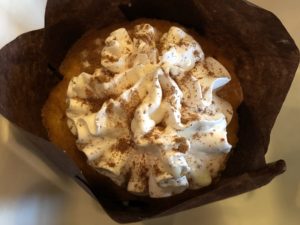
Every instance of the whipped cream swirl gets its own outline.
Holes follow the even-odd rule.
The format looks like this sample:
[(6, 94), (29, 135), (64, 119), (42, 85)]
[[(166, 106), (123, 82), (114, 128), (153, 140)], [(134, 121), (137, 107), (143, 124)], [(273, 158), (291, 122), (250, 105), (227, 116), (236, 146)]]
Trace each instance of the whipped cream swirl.
[(139, 24), (129, 31), (123, 28), (113, 31), (105, 41), (101, 54), (101, 63), (93, 74), (83, 73), (75, 77), (70, 81), (67, 92), (67, 109), (68, 125), (72, 133), (77, 136), (77, 144), (79, 149), (84, 152), (87, 157), (88, 163), (100, 173), (107, 176), (117, 184), (127, 186), (128, 191), (138, 195), (149, 195), (154, 198), (165, 197), (180, 193), (187, 189), (196, 189), (209, 185), (224, 167), (226, 156), (232, 147), (227, 140), (226, 126), (230, 122), (232, 115), (232, 106), (216, 95), (217, 90), (231, 80), (228, 72), (218, 61), (211, 57), (205, 57), (200, 46), (194, 38), (178, 27), (171, 27), (168, 32), (162, 34), (149, 24)]

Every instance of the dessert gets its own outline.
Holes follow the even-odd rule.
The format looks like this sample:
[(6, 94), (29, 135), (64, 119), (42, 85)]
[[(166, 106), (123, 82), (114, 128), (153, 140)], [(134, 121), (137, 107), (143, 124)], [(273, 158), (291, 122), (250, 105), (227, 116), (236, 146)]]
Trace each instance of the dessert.
[[(285, 171), (285, 164), (283, 160), (266, 164), (265, 156), (270, 138), (270, 133), (292, 81), (299, 62), (299, 52), (294, 42), (276, 16), (269, 12), (244, 1), (215, 1), (178, 1), (132, 0), (128, 6), (120, 5), (122, 1), (103, 1), (99, 0), (83, 1), (66, 1), (48, 0), (47, 4), (44, 29), (23, 34), (0, 51), (1, 71), (0, 112), (10, 121), (25, 130), (24, 134), (37, 148), (44, 157), (75, 180), (100, 203), (107, 213), (115, 220), (122, 223), (167, 215), (213, 202), (253, 190), (267, 184), (275, 177)], [(231, 81), (218, 91), (218, 95), (232, 105), (234, 113), (231, 121), (227, 127), (229, 143), (234, 146), (237, 127), (236, 107), (241, 97), (237, 97), (240, 89), (239, 83), (235, 79), (236, 74), (243, 89), (243, 102), (239, 108), (239, 122), (238, 143), (231, 151), (229, 159), (220, 179), (213, 179), (213, 184), (208, 187), (195, 190), (187, 190), (180, 194), (171, 197), (158, 199), (134, 195), (126, 191), (126, 186), (114, 185), (110, 179), (97, 173), (95, 169), (87, 164), (85, 154), (76, 147), (76, 137), (71, 133), (67, 125), (66, 108), (66, 93), (70, 79), (82, 72), (93, 74), (101, 55), (94, 43), (97, 38), (104, 39), (113, 31), (121, 27), (127, 28), (128, 21), (144, 17), (165, 19), (178, 22), (194, 29), (205, 38), (199, 37), (189, 30), (188, 31), (200, 44), (206, 56), (212, 56), (224, 65), (231, 75)], [(126, 23), (105, 31), (102, 27), (126, 21)], [(48, 135), (41, 118), (41, 111), (44, 105), (44, 125), (47, 120)], [(60, 64), (60, 73), (64, 75), (64, 80), (60, 82), (62, 77), (57, 73)], [(143, 21), (156, 27), (160, 27), (150, 21)], [(92, 66), (86, 68), (87, 62)], [(178, 24), (170, 24), (180, 28)], [(55, 86), (49, 97), (50, 90)], [(80, 40), (74, 46), (75, 40)]]
[[(124, 187), (130, 192), (137, 195), (148, 195), (153, 198), (168, 197), (182, 192), (187, 189), (197, 189), (211, 184), (224, 168), (232, 145), (228, 142), (226, 127), (230, 123), (233, 114), (241, 99), (241, 90), (236, 79), (234, 85), (239, 87), (232, 92), (238, 94), (232, 95), (228, 89), (223, 95), (233, 96), (232, 105), (217, 95), (217, 91), (230, 81), (231, 75), (221, 63), (211, 56), (206, 56), (197, 40), (182, 28), (168, 22), (152, 20), (144, 21), (140, 20), (121, 28), (109, 28), (104, 31), (94, 31), (82, 38), (87, 48), (79, 52), (77, 48), (83, 48), (79, 41), (72, 49), (61, 66), (64, 79), (52, 93), (43, 110), (44, 123), (48, 129), (50, 138), (56, 143), (55, 130), (48, 113), (55, 107), (51, 98), (61, 92), (59, 86), (66, 92), (66, 105), (61, 112), (67, 116), (58, 122), (67, 123), (67, 127), (76, 139), (77, 148), (85, 154), (88, 164), (101, 174), (108, 177), (116, 184)], [(236, 120), (230, 137), (233, 145), (236, 141)], [(59, 94), (55, 104), (65, 102), (64, 95)], [(82, 58), (77, 65), (75, 54)], [(87, 70), (74, 72), (79, 66)]]

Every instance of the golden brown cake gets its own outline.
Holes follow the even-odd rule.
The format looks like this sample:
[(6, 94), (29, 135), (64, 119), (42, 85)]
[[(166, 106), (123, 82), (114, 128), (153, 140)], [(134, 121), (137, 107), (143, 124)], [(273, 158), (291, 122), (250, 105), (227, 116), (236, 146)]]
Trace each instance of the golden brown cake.
[[(43, 109), (43, 121), (51, 141), (69, 154), (83, 170), (92, 169), (107, 177), (136, 195), (149, 195), (156, 198), (169, 196), (180, 193), (187, 189), (197, 189), (208, 185), (218, 177), (225, 166), (231, 147), (237, 144), (238, 118), (236, 110), (243, 98), (241, 87), (235, 73), (235, 68), (224, 52), (220, 51), (213, 43), (194, 32), (174, 23), (158, 20), (141, 19), (130, 23), (116, 25), (99, 30), (91, 30), (78, 40), (70, 50), (59, 68), (64, 78), (52, 91)], [(202, 95), (197, 98), (193, 93), (198, 84)], [(173, 119), (170, 112), (179, 111), (180, 120)], [(160, 95), (158, 108), (152, 109), (151, 105), (155, 100)], [(175, 63), (167, 57), (179, 52)], [(157, 85), (151, 86), (156, 75), (160, 88), (156, 89)], [(89, 130), (89, 135), (79, 129), (83, 126)], [(148, 117), (139, 116), (139, 110), (145, 114), (149, 113)], [(146, 75), (155, 77), (144, 82)], [(85, 88), (82, 95), (80, 89), (83, 83)], [(124, 98), (126, 90), (130, 90), (128, 97)], [(135, 89), (133, 88), (137, 82), (142, 84)], [(142, 108), (145, 102), (149, 103), (147, 108)], [(90, 117), (94, 122), (89, 126)], [(161, 93), (153, 97), (151, 93)], [(217, 80), (221, 85), (214, 85)], [(188, 127), (195, 127), (191, 132)], [(85, 110), (77, 109), (78, 105)], [(188, 58), (181, 57), (181, 53)], [(77, 110), (74, 115), (74, 106)], [(109, 89), (104, 89), (109, 84)], [(120, 43), (124, 43), (124, 49)], [(174, 37), (179, 39), (174, 41)]]

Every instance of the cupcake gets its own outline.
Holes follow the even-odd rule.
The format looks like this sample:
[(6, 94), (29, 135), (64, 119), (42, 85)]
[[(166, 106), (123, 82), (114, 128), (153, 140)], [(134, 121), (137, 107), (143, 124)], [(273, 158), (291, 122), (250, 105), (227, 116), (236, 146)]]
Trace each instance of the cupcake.
[[(225, 166), (228, 155), (237, 138), (237, 115), (236, 110), (242, 99), (241, 87), (231, 65), (232, 74), (218, 61), (209, 55), (214, 55), (224, 61), (224, 56), (213, 46), (194, 32), (194, 37), (187, 33), (188, 31), (176, 24), (161, 20), (142, 19), (125, 24), (88, 32), (74, 44), (60, 66), (60, 71), (64, 78), (53, 90), (43, 109), (43, 119), (51, 141), (68, 152), (77, 151), (68, 147), (76, 143), (76, 147), (85, 154), (87, 163), (99, 173), (110, 178), (116, 185), (123, 186), (132, 194), (160, 198), (178, 194), (188, 189), (198, 189), (209, 185), (218, 178)], [(218, 91), (232, 79), (231, 83), (223, 92)], [(226, 130), (229, 123), (229, 131), (229, 143)], [(229, 103), (221, 98), (222, 95), (229, 99)]]
[[(292, 81), (299, 59), (299, 53), (293, 41), (277, 19), (270, 13), (241, 1), (231, 1), (225, 4), (221, 1), (210, 2), (200, 1), (142, 1), (133, 1), (128, 5), (122, 1), (75, 1), (64, 3), (52, 0), (48, 2), (46, 13), (46, 26), (44, 30), (36, 31), (23, 35), (1, 50), (0, 57), (3, 67), (1, 67), (1, 97), (0, 105), (1, 113), (14, 123), (26, 131), (25, 135), (37, 145), (45, 155), (64, 171), (71, 176), (95, 197), (112, 218), (120, 222), (130, 222), (170, 214), (236, 195), (256, 188), (268, 183), (277, 175), (285, 170), (284, 160), (266, 165), (264, 157), (268, 145), (270, 132)], [(187, 179), (192, 177), (193, 163), (187, 163), (188, 167), (181, 167), (179, 174), (186, 177), (187, 182), (179, 190), (150, 193), (149, 185), (144, 189), (128, 189), (131, 177), (124, 176), (128, 182), (117, 184), (122, 178), (113, 179), (111, 175), (103, 176), (109, 168), (97, 167), (102, 161), (96, 158), (86, 162), (85, 142), (81, 145), (72, 135), (61, 138), (69, 144), (67, 152), (49, 141), (48, 133), (42, 122), (41, 112), (50, 94), (50, 99), (54, 88), (62, 80), (61, 73), (65, 78), (70, 67), (65, 67), (77, 40), (82, 40), (80, 37), (92, 29), (101, 30), (105, 27), (114, 26), (138, 18), (152, 18), (176, 22), (178, 29), (182, 26), (188, 28), (186, 33), (196, 40), (198, 35), (213, 45), (199, 42), (207, 57), (201, 59), (201, 53), (196, 57), (195, 66), (200, 60), (218, 59), (230, 73), (224, 79), (235, 76), (243, 91), (243, 101), (237, 111), (239, 129), (234, 128), (227, 131), (237, 135), (238, 142), (230, 142), (234, 146), (230, 151), (230, 158), (219, 164), (227, 168), (218, 170), (215, 176), (211, 176), (213, 182), (206, 185), (199, 184), (197, 179)], [(145, 134), (138, 117), (130, 123), (138, 132), (132, 135), (138, 137), (132, 141), (141, 140), (154, 128), (147, 129)], [(170, 141), (181, 154), (195, 139), (185, 138), (176, 143), (175, 139)], [(72, 72), (73, 76), (85, 72), (97, 77), (101, 71), (88, 66), (89, 60), (85, 63), (87, 71)], [(75, 125), (71, 109), (64, 119), (71, 122), (64, 126), (69, 133)], [(74, 96), (74, 88), (65, 82), (69, 104), (69, 110)], [(159, 66), (163, 73), (170, 72), (174, 77), (178, 68), (173, 69), (163, 63)], [(219, 93), (221, 97), (229, 101), (232, 91), (239, 89), (230, 88)], [(108, 61), (104, 69), (115, 72), (116, 67)], [(133, 142), (125, 139), (122, 144), (131, 146)], [(163, 127), (169, 122), (166, 118), (162, 124), (163, 131), (169, 126)], [(187, 124), (192, 121), (188, 116), (186, 122), (181, 124)], [(153, 164), (147, 166), (154, 173)], [(250, 18), (257, 18), (254, 25)], [(111, 98), (114, 105), (117, 98)], [(56, 102), (60, 107), (61, 98)], [(78, 129), (72, 132), (77, 136)], [(61, 135), (65, 136), (64, 130), (61, 130)], [(104, 34), (109, 34), (119, 27)], [(107, 58), (103, 47), (102, 53)], [(118, 135), (117, 141), (123, 140)], [(176, 169), (172, 177), (176, 177)], [(150, 171), (146, 177), (150, 179)], [(167, 135), (157, 135), (162, 138)], [(100, 116), (99, 119), (109, 118)], [(229, 146), (224, 147), (228, 152)], [(149, 135), (147, 141), (152, 140)], [(182, 92), (188, 93), (188, 89)], [(222, 176), (218, 176), (222, 170)]]

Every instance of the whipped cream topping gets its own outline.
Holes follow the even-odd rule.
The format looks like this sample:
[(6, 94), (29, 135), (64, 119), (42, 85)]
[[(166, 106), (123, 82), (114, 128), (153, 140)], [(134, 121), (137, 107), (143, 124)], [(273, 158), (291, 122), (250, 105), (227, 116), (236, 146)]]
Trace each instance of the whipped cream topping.
[(128, 31), (124, 28), (117, 29), (108, 36), (101, 53), (101, 63), (93, 74), (83, 73), (75, 77), (70, 81), (67, 92), (67, 109), (68, 125), (72, 133), (77, 136), (77, 144), (79, 149), (84, 152), (87, 157), (88, 163), (100, 173), (107, 176), (117, 184), (127, 186), (128, 191), (138, 195), (149, 195), (154, 198), (165, 197), (180, 193), (187, 189), (196, 189), (209, 185), (224, 167), (226, 156), (232, 147), (227, 140), (226, 126), (230, 122), (232, 115), (232, 109), (231, 105), (216, 95), (217, 90), (231, 80), (228, 72), (218, 61), (211, 57), (205, 57), (200, 46), (194, 38), (178, 27), (171, 27), (168, 32), (162, 34), (149, 24), (141, 24)]

